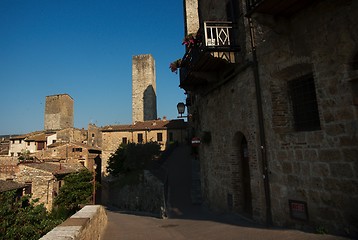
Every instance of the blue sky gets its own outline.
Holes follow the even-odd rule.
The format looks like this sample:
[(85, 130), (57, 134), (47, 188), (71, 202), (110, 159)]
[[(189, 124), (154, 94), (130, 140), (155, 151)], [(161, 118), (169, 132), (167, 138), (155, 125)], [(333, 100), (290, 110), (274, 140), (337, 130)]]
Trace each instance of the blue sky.
[(131, 124), (132, 56), (142, 54), (152, 54), (156, 62), (157, 103), (158, 117), (177, 118), (176, 104), (185, 99), (184, 91), (179, 88), (179, 76), (169, 71), (169, 63), (184, 55), (184, 48), (181, 44), (184, 35), (183, 18), (183, 0), (167, 1), (160, 0), (150, 1), (146, 0), (132, 1), (108, 0), (0, 0), (0, 84), (1, 90), (0, 135), (24, 133), (44, 129), (44, 119), (45, 97), (49, 95), (67, 93), (74, 99), (74, 125), (78, 128), (87, 128), (88, 123), (94, 123), (100, 126), (112, 124)]

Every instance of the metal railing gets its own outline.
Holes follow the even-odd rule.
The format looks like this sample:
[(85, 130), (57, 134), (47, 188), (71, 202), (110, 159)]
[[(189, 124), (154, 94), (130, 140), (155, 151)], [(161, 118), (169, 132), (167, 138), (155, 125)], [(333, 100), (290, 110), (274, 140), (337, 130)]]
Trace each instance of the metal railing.
[(217, 22), (207, 21), (205, 22), (204, 23), (204, 31), (205, 41), (204, 43), (206, 47), (216, 47), (227, 46), (231, 46), (232, 30), (232, 23), (230, 22)]

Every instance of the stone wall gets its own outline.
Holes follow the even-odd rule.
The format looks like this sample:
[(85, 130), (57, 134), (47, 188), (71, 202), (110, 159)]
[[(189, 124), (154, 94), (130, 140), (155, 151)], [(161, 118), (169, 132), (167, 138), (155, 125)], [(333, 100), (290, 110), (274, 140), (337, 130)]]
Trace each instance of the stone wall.
[(53, 175), (53, 174), (45, 171), (29, 167), (25, 165), (18, 165), (19, 170), (14, 177), (13, 180), (20, 183), (30, 184), (32, 191), (32, 199), (39, 199), (39, 203), (43, 203), (47, 210), (51, 211), (53, 203), (54, 195), (54, 185), (56, 184), (56, 180)]
[(71, 127), (69, 127), (56, 132), (57, 137), (57, 141), (61, 142), (65, 142), (82, 143), (86, 141), (87, 141), (88, 137), (87, 135), (87, 131), (83, 129), (78, 129)]
[(152, 214), (159, 217), (163, 217), (163, 209), (165, 208), (164, 191), (164, 184), (154, 176), (148, 171), (144, 169), (144, 174), (142, 178), (140, 183), (136, 185), (131, 184), (123, 186), (121, 183), (121, 178), (117, 179), (113, 179), (110, 181), (103, 181), (104, 189), (111, 190), (107, 192), (108, 196), (101, 198), (106, 201), (105, 204), (110, 206), (114, 206), (122, 211), (141, 212), (143, 213)]
[[(356, 2), (345, 3), (330, 0), (314, 4), (290, 19), (290, 23), (284, 20), (277, 20), (274, 27), (262, 26), (265, 20), (261, 18), (256, 23), (264, 29), (263, 41), (258, 44), (258, 60), (260, 64), (260, 76), (263, 84), (263, 88), (267, 138), (270, 160), (272, 208), (274, 222), (280, 225), (292, 225), (298, 227), (308, 224), (314, 227), (322, 226), (342, 234), (346, 231), (354, 232), (358, 230), (357, 225), (352, 223), (357, 221), (358, 214), (353, 212), (355, 202), (358, 200), (358, 182), (357, 167), (355, 163), (358, 159), (358, 120), (357, 107), (353, 105), (353, 90), (348, 76), (351, 71), (349, 65), (357, 51), (358, 33), (354, 27), (358, 22), (356, 16), (358, 12), (358, 6)], [(316, 131), (295, 131), (292, 109), (289, 99), (287, 82), (308, 73), (313, 74), (315, 82), (317, 99), (320, 121), (320, 129)], [(309, 218), (308, 222), (302, 223), (289, 217), (288, 200), (299, 200), (307, 203)], [(282, 32), (276, 31), (283, 28)]]
[(199, 24), (198, 7), (198, 1), (196, 0), (185, 0), (184, 3), (184, 11), (185, 17), (184, 15), (185, 25), (184, 23), (185, 29), (185, 33), (186, 35), (194, 33), (196, 34), (199, 28)]
[[(210, 134), (212, 140), (199, 146), (202, 186), (204, 203), (216, 211), (236, 212), (245, 214), (258, 221), (265, 222), (267, 206), (272, 212), (274, 224), (312, 230), (323, 228), (332, 233), (358, 236), (358, 216), (354, 205), (358, 198), (358, 109), (355, 103), (357, 75), (358, 34), (357, 29), (358, 2), (353, 1), (328, 0), (330, 1), (317, 1), (288, 19), (257, 14), (253, 17), (261, 88), (266, 148), (262, 150), (267, 154), (271, 206), (266, 205), (265, 196), (259, 131), (254, 72), (250, 47), (242, 50), (249, 64), (241, 63), (230, 78), (218, 77), (216, 84), (204, 86), (194, 96), (195, 100), (192, 109), (195, 129), (194, 134), (200, 137), (205, 132)], [(318, 131), (296, 131), (291, 100), (287, 82), (307, 74), (313, 74), (320, 124)], [(299, 201), (307, 204), (308, 219), (303, 221), (290, 216), (289, 200)], [(242, 145), (247, 140), (247, 154), (249, 161), (249, 180), (245, 178)], [(248, 28), (241, 28), (239, 35), (249, 36)], [(240, 26), (247, 26), (247, 19), (241, 17)], [(248, 200), (252, 206), (252, 212), (245, 211)], [(249, 187), (252, 195), (245, 199), (245, 192)], [(248, 46), (245, 40), (241, 47)]]
[(96, 240), (101, 239), (101, 235), (106, 226), (108, 220), (107, 215), (103, 206), (97, 205), (87, 205), (60, 225), (56, 227), (40, 239), (43, 240), (65, 240), (69, 239), (80, 240)]
[(132, 63), (132, 122), (142, 121), (153, 120), (157, 119), (156, 92), (156, 83), (155, 62), (153, 56), (148, 54), (133, 56)]
[[(262, 221), (265, 219), (265, 211), (262, 175), (262, 167), (258, 156), (259, 152), (258, 123), (256, 112), (255, 92), (252, 80), (252, 70), (249, 68), (241, 73), (230, 83), (215, 90), (206, 96), (197, 99), (197, 105), (200, 106), (197, 121), (198, 130), (196, 134), (200, 137), (203, 132), (210, 132), (211, 136), (211, 143), (203, 143), (200, 147), (200, 153), (203, 197), (205, 204), (215, 211), (229, 211), (242, 212), (243, 208), (242, 198), (243, 192), (243, 181), (241, 173), (242, 169), (241, 157), (238, 149), (243, 138), (247, 139), (250, 159), (250, 174), (252, 194), (252, 217), (257, 220)], [(232, 201), (232, 206), (228, 203)]]
[(45, 114), (44, 127), (45, 130), (56, 130), (71, 127), (73, 127), (74, 121), (74, 114), (73, 99), (67, 94), (60, 94), (56, 95), (46, 96)]

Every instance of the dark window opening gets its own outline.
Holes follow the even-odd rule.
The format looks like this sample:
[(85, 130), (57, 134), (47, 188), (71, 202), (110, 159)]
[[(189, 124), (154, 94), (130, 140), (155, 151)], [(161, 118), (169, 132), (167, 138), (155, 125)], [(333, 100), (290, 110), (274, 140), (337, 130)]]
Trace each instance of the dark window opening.
[(25, 194), (31, 194), (32, 192), (32, 182), (25, 182)]
[(162, 133), (157, 133), (157, 141), (159, 142), (163, 141), (163, 138)]
[(37, 150), (41, 150), (44, 149), (44, 145), (45, 146), (44, 142), (38, 142), (37, 145)]
[(316, 93), (314, 79), (312, 74), (310, 74), (294, 80), (289, 81), (288, 84), (291, 101), (293, 113), (294, 122), (294, 126), (296, 131), (311, 131), (320, 129), (320, 123)]
[(138, 133), (138, 143), (142, 143), (143, 141), (143, 134), (142, 133)]
[(73, 147), (72, 152), (82, 152), (82, 148), (74, 148)]
[(127, 144), (127, 140), (128, 141), (126, 137), (123, 137), (122, 139), (122, 143), (125, 144)]

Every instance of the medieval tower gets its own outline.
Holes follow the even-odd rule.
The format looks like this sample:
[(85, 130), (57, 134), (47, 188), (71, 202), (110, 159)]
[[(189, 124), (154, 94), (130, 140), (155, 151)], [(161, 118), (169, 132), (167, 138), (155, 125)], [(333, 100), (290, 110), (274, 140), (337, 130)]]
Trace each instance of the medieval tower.
[(140, 121), (155, 120), (157, 117), (156, 94), (156, 84), (155, 63), (154, 59), (151, 54), (141, 55), (133, 56), (132, 61), (132, 119), (133, 123)]
[(46, 96), (45, 114), (44, 125), (44, 130), (57, 130), (66, 128), (73, 127), (74, 123), (74, 102), (71, 96), (67, 94), (60, 94), (56, 95)]

